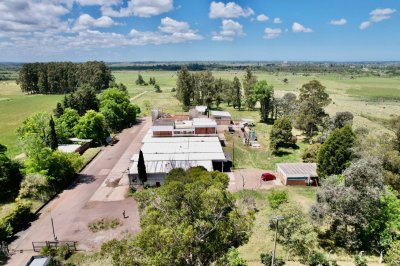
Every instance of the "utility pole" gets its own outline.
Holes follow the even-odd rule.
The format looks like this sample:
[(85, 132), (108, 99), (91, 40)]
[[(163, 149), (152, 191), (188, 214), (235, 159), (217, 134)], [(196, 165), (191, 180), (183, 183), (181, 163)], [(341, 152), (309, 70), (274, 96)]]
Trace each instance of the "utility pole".
[(54, 240), (55, 241), (57, 242), (58, 241), (56, 236), (55, 233), (54, 225), (52, 215), (51, 217), (51, 221), (52, 229)]
[(235, 137), (233, 134), (233, 144), (232, 159), (232, 166), (235, 167), (234, 159), (235, 145)]
[(278, 222), (282, 220), (283, 220), (285, 219), (281, 216), (277, 216), (272, 219), (274, 221), (275, 221), (276, 228), (274, 242), (274, 248), (271, 262), (271, 266), (275, 266), (274, 261), (275, 263), (276, 253), (276, 244), (277, 240), (278, 226)]

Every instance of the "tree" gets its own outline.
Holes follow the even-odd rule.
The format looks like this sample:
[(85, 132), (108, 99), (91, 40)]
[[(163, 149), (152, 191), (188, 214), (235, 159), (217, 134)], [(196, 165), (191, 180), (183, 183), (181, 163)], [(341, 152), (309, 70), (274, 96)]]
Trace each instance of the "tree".
[(136, 85), (144, 85), (145, 83), (145, 82), (141, 74), (139, 72), (137, 80), (135, 82)]
[(155, 77), (150, 77), (149, 82), (150, 85), (156, 85), (156, 81)]
[(281, 100), (281, 103), (280, 103), (282, 111), (282, 115), (285, 116), (292, 118), (297, 107), (296, 97), (297, 96), (293, 93), (288, 92), (290, 93), (285, 93)]
[[(310, 251), (314, 250), (317, 245), (317, 235), (307, 216), (302, 212), (301, 208), (292, 203), (287, 203), (282, 205), (274, 212), (274, 216), (279, 215), (285, 219), (279, 222), (278, 232), (278, 236), (277, 241), (283, 245), (287, 253), (302, 257), (304, 258), (308, 256)], [(270, 228), (275, 230), (275, 223), (271, 218), (270, 223)]]
[(375, 158), (367, 157), (354, 162), (343, 172), (343, 176), (332, 176), (324, 180), (321, 187), (317, 192), (317, 202), (311, 209), (311, 215), (314, 221), (327, 228), (324, 235), (326, 239), (333, 242), (335, 247), (342, 247), (349, 251), (356, 251), (362, 250), (367, 251), (376, 248), (376, 242), (372, 239), (379, 239), (380, 231), (369, 231), (372, 225), (381, 219), (381, 197), (385, 191), (384, 186), (381, 162)]
[(333, 118), (333, 125), (334, 129), (337, 128), (341, 128), (345, 126), (346, 125), (352, 125), (353, 119), (354, 117), (352, 113), (347, 111), (345, 112), (337, 112), (335, 116)]
[(142, 182), (143, 186), (147, 179), (146, 167), (143, 155), (143, 152), (140, 150), (138, 162), (137, 167), (138, 172), (138, 176), (139, 180)]
[(292, 125), (291, 121), (287, 118), (282, 118), (276, 119), (270, 133), (270, 146), (272, 149), (273, 153), (277, 153), (281, 147), (286, 147), (295, 145), (294, 144), (294, 139), (292, 133)]
[(78, 114), (77, 110), (69, 108), (65, 108), (64, 112), (55, 122), (55, 127), (57, 134), (57, 138), (60, 143), (68, 143), (69, 139), (70, 138), (75, 137), (74, 127), (78, 122), (80, 118), (79, 114)]
[(274, 93), (273, 86), (268, 84), (265, 80), (256, 83), (253, 87), (253, 98), (255, 102), (259, 101), (260, 105), (260, 107), (261, 121), (266, 122), (268, 121), (268, 118), (273, 109), (272, 106), (273, 97)]
[(43, 112), (39, 112), (25, 119), (22, 123), (17, 129), (17, 135), (19, 139), (23, 144), (25, 152), (28, 156), (45, 147), (48, 147), (49, 142), (48, 141), (50, 133), (50, 128), (49, 124), (50, 118), (50, 114)]
[(321, 145), (320, 143), (316, 143), (309, 146), (307, 146), (302, 155), (302, 161), (306, 163), (316, 163), (317, 161), (318, 155)]
[(352, 148), (355, 143), (355, 135), (350, 126), (346, 125), (345, 127), (336, 129), (330, 134), (325, 142), (321, 146), (318, 154), (317, 161), (317, 170), (318, 174), (321, 178), (336, 174), (341, 174), (346, 168), (350, 163), (353, 157), (353, 153)]
[(88, 85), (84, 85), (80, 87), (75, 91), (75, 92), (65, 96), (63, 103), (63, 107), (66, 108), (70, 108), (74, 109), (78, 111), (79, 115), (84, 115), (86, 111), (91, 110), (98, 111), (99, 109), (99, 101), (97, 98), (96, 94), (96, 90)]
[(327, 116), (323, 108), (327, 106), (331, 101), (331, 100), (325, 90), (326, 89), (318, 80), (313, 80), (308, 83), (303, 85), (300, 89), (299, 104), (299, 108), (298, 113), (296, 119), (297, 127), (305, 131), (306, 135), (309, 137), (313, 136), (316, 130), (317, 130), (317, 126), (321, 124), (323, 118)]
[(157, 93), (161, 93), (162, 91), (159, 85), (157, 84), (154, 85), (155, 91)]
[(57, 149), (58, 145), (58, 141), (55, 127), (55, 123), (52, 116), (51, 117), (49, 123), (50, 131), (48, 141), (49, 144), (48, 145), (53, 151)]
[(399, 192), (400, 192), (400, 152), (396, 150), (392, 150), (384, 153), (383, 162), (384, 173), (385, 181), (386, 184), (391, 186), (391, 187)]
[(223, 80), (222, 83), (223, 98), (226, 103), (227, 103), (229, 107), (230, 105), (233, 101), (234, 97), (234, 92), (233, 81), (227, 80)]
[(255, 104), (252, 91), (253, 87), (257, 82), (257, 77), (254, 75), (253, 74), (249, 68), (247, 68), (246, 71), (246, 73), (243, 80), (244, 98), (245, 98), (246, 105), (249, 110), (254, 108)]
[(61, 103), (59, 102), (58, 102), (55, 109), (54, 110), (54, 115), (58, 118), (63, 114), (64, 110), (64, 109)]
[(20, 185), (22, 179), (22, 175), (19, 169), (19, 164), (8, 158), (5, 153), (7, 149), (5, 146), (0, 144), (0, 188), (1, 186), (0, 193), (0, 202), (12, 199), (17, 195)]
[(227, 253), (231, 247), (236, 247), (246, 242), (249, 236), (253, 219), (253, 213), (243, 213), (236, 207), (234, 198), (227, 190), (229, 179), (225, 174), (218, 172), (207, 172), (204, 168), (198, 167), (183, 171), (184, 176), (170, 180), (157, 189), (146, 189), (135, 194), (135, 198), (139, 204), (141, 219), (141, 230), (135, 239), (123, 243), (112, 249), (111, 253), (114, 263), (120, 265), (209, 265)]
[(239, 110), (240, 112), (241, 106), (241, 100), (242, 96), (241, 89), (241, 84), (238, 78), (235, 75), (232, 86), (233, 86), (233, 93), (232, 104), (235, 109), (237, 107)]
[(178, 71), (176, 87), (178, 100), (180, 100), (185, 107), (187, 107), (191, 105), (191, 98), (193, 94), (193, 79), (186, 66), (182, 66), (180, 70), (181, 71)]
[(130, 103), (129, 96), (127, 92), (122, 91), (115, 88), (111, 88), (104, 91), (99, 95), (100, 105), (100, 111), (104, 116), (107, 126), (111, 131), (116, 132), (120, 131), (130, 125), (136, 122), (136, 117), (140, 112), (140, 108), (137, 106)]
[(106, 128), (106, 124), (104, 115), (96, 112), (92, 110), (88, 110), (85, 115), (80, 118), (78, 122), (74, 128), (75, 137), (87, 139), (92, 139), (94, 144), (98, 144), (102, 145), (105, 141), (109, 134)]
[[(260, 253), (261, 263), (266, 266), (271, 266), (272, 262), (272, 255), (267, 253), (262, 253), (261, 255)], [(272, 266), (281, 266), (285, 265), (285, 262), (280, 258), (275, 258), (274, 261), (274, 265)]]

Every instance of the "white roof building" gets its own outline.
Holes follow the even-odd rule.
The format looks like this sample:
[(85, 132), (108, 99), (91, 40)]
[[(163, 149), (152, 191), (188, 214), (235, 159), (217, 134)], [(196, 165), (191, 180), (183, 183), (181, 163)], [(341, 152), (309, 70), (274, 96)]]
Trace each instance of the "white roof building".
[(205, 113), (207, 110), (208, 109), (207, 106), (195, 106), (195, 110), (200, 113)]
[(211, 115), (215, 117), (231, 117), (231, 114), (229, 112), (225, 111), (211, 111)]
[[(152, 137), (152, 132), (150, 129), (143, 140), (143, 145), (141, 149), (144, 157), (146, 168), (146, 172), (149, 174), (165, 174), (175, 168), (181, 168), (186, 169), (197, 166), (203, 166), (209, 171), (213, 171), (213, 162), (223, 162), (227, 161), (218, 137)], [(131, 159), (132, 163), (129, 172), (132, 175), (137, 175), (137, 165), (139, 154), (134, 154)], [(201, 121), (205, 123), (210, 121)]]

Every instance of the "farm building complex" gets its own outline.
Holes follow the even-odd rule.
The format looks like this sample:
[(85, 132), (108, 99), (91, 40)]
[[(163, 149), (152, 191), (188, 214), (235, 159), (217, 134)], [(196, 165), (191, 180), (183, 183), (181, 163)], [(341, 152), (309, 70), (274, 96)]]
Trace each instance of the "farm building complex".
[(316, 163), (277, 163), (277, 174), (280, 179), (284, 185), (306, 185), (313, 184), (313, 182), (316, 182), (317, 174), (317, 167)]
[[(178, 120), (158, 119), (154, 121), (152, 126), (147, 133), (142, 142), (143, 145), (141, 149), (145, 161), (147, 176), (147, 183), (152, 184), (163, 184), (165, 175), (174, 168), (180, 168), (187, 169), (191, 167), (200, 166), (205, 168), (209, 171), (218, 170), (223, 171), (226, 166), (227, 160), (223, 151), (220, 140), (217, 135), (217, 125), (214, 120), (207, 118), (194, 118), (191, 120)], [(138, 171), (137, 167), (139, 154), (134, 154), (131, 160), (131, 164), (129, 172), (130, 184), (138, 182)]]

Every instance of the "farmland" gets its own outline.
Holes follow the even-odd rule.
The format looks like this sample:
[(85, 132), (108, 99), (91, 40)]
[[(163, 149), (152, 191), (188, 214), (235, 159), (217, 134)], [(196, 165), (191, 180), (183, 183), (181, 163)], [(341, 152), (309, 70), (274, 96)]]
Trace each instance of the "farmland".
[[(392, 115), (400, 113), (400, 77), (360, 77), (354, 78), (345, 75), (331, 74), (304, 75), (288, 73), (273, 74), (265, 72), (255, 72), (259, 80), (264, 79), (274, 86), (276, 95), (280, 96), (289, 91), (297, 92), (301, 85), (313, 79), (318, 79), (326, 87), (333, 101), (327, 110), (330, 114), (340, 111), (351, 111), (355, 116), (354, 127), (366, 127), (378, 134), (388, 132), (378, 120), (392, 117)], [(10, 155), (15, 156), (22, 152), (15, 135), (15, 129), (24, 119), (33, 113), (43, 111), (51, 112), (63, 95), (23, 95), (15, 81), (2, 81), (0, 85), (0, 142), (8, 146)], [(114, 71), (115, 81), (123, 83), (128, 87), (129, 95), (134, 96), (146, 91), (146, 93), (134, 100), (142, 109), (144, 115), (148, 114), (151, 108), (159, 108), (167, 112), (176, 112), (182, 110), (179, 103), (170, 91), (175, 87), (176, 77), (176, 72), (170, 71), (140, 71), (146, 82), (151, 77), (155, 77), (163, 92), (156, 94), (151, 86), (139, 86), (134, 83), (139, 71)], [(258, 122), (258, 111), (238, 111), (222, 105), (227, 110), (231, 112), (234, 118), (255, 118)], [(216, 77), (231, 79), (236, 75), (240, 78), (244, 76), (244, 71), (217, 71), (213, 73)], [(260, 125), (258, 130), (260, 133), (268, 131), (268, 126)], [(283, 82), (284, 77), (288, 79), (288, 83)], [(260, 142), (268, 143), (267, 138)]]

